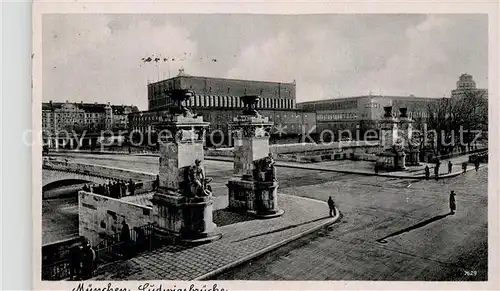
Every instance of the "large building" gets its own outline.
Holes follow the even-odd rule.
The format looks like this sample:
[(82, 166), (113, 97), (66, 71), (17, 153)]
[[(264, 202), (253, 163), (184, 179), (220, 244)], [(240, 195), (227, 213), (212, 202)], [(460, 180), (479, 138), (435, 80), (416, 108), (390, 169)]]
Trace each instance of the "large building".
[(171, 100), (167, 93), (171, 89), (189, 89), (194, 91), (196, 95), (187, 101), (187, 106), (191, 108), (242, 108), (243, 104), (238, 97), (248, 95), (259, 95), (261, 98), (259, 108), (266, 109), (294, 109), (296, 97), (295, 92), (295, 83), (285, 83), (243, 80), (205, 77), (191, 76), (187, 75), (180, 71), (179, 75), (175, 77), (157, 82), (148, 84), (148, 110), (166, 109), (170, 104)]
[[(378, 124), (384, 113), (383, 107), (392, 106), (395, 117), (399, 114), (399, 108), (407, 107), (409, 116), (418, 122), (425, 120), (428, 116), (429, 103), (437, 102), (440, 98), (435, 98), (408, 96), (394, 96), (366, 95), (364, 96), (351, 97), (304, 102), (297, 104), (297, 108), (307, 111), (312, 111), (316, 113), (317, 125), (316, 131), (318, 134), (322, 132), (331, 131), (334, 133), (334, 140), (341, 138), (338, 131), (351, 131), (351, 137), (356, 138), (355, 134), (358, 130), (362, 139), (364, 134), (368, 129), (378, 129)], [(345, 137), (350, 135), (346, 132)]]
[[(154, 83), (148, 84), (148, 103), (149, 110), (135, 113), (129, 115), (129, 129), (143, 133), (154, 132), (154, 124), (172, 103), (167, 91), (174, 89), (191, 89), (196, 94), (187, 102), (186, 106), (199, 114), (203, 115), (204, 120), (210, 123), (209, 132), (215, 133), (215, 143), (229, 144), (228, 133), (228, 123), (232, 122), (234, 118), (241, 114), (243, 107), (240, 97), (246, 95), (259, 95), (261, 99), (257, 108), (262, 115), (268, 117), (275, 125), (271, 132), (272, 140), (277, 142), (288, 138), (297, 141), (297, 136), (303, 133), (314, 133), (316, 117), (314, 112), (296, 109), (296, 96), (295, 83), (285, 83), (243, 80), (190, 76), (180, 71), (178, 76)], [(211, 139), (206, 141), (210, 143)]]
[(456, 89), (451, 90), (451, 98), (455, 98), (466, 97), (466, 95), (472, 93), (476, 94), (480, 94), (484, 98), (488, 98), (488, 90), (486, 89), (481, 89), (476, 87), (476, 83), (471, 75), (470, 75), (466, 73), (461, 75), (460, 75), (459, 79), (456, 83)]
[(44, 143), (52, 147), (58, 147), (63, 141), (56, 138), (58, 134), (61, 139), (65, 137), (61, 133), (66, 132), (79, 134), (85, 132), (88, 134), (97, 134), (104, 130), (108, 130), (115, 131), (128, 129), (128, 114), (139, 111), (136, 106), (116, 105), (112, 105), (108, 102), (107, 104), (89, 103), (55, 102), (51, 101), (46, 103), (42, 103), (42, 130), (44, 138)]

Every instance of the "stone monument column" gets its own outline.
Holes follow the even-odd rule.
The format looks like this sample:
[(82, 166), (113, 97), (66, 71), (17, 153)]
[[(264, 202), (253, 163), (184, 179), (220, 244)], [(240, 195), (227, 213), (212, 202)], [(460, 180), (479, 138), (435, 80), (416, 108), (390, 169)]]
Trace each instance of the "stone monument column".
[(257, 96), (241, 96), (245, 108), (241, 115), (234, 119), (230, 126), (235, 137), (234, 158), (234, 177), (230, 179), (227, 185), (229, 193), (229, 209), (234, 211), (248, 213), (261, 218), (270, 218), (280, 216), (285, 212), (278, 208), (277, 189), (279, 184), (276, 178), (274, 159), (270, 152), (269, 141), (269, 134), (272, 124), (267, 117), (262, 116), (256, 111), (256, 106), (261, 97)]
[(399, 126), (400, 130), (400, 136), (403, 140), (403, 146), (406, 157), (405, 160), (405, 165), (410, 166), (416, 166), (420, 165), (419, 160), (419, 154), (420, 152), (417, 143), (413, 138), (413, 126), (414, 120), (408, 117), (407, 112), (407, 108), (400, 108)]
[(381, 169), (392, 171), (393, 170), (405, 170), (405, 154), (403, 150), (403, 141), (398, 135), (398, 120), (392, 115), (392, 106), (384, 107), (384, 115), (380, 123), (380, 130), (382, 151), (377, 156), (376, 166)]
[(204, 158), (203, 144), (205, 139), (205, 133), (208, 123), (203, 121), (201, 116), (197, 116), (191, 113), (183, 104), (193, 93), (187, 90), (178, 89), (169, 92), (175, 103), (168, 115), (163, 117), (161, 122), (155, 125), (158, 132), (160, 146), (159, 169), (159, 188), (152, 198), (156, 233), (161, 237), (168, 238), (177, 238), (184, 242), (199, 243), (208, 242), (219, 238), (220, 234), (216, 234), (212, 215), (214, 199), (209, 185), (210, 179), (206, 178), (203, 162)]

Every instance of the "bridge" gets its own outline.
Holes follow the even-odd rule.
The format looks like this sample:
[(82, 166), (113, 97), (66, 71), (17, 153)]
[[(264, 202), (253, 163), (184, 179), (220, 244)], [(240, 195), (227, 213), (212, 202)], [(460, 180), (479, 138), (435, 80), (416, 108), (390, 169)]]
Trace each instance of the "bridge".
[(85, 183), (95, 183), (100, 184), (105, 183), (110, 180), (124, 180), (129, 181), (130, 179), (135, 182), (139, 182), (143, 184), (141, 188), (145, 190), (152, 188), (152, 182), (156, 179), (156, 175), (149, 173), (104, 166), (91, 164), (68, 162), (69, 161), (50, 159), (44, 159), (42, 166), (42, 192), (64, 185), (71, 185)]

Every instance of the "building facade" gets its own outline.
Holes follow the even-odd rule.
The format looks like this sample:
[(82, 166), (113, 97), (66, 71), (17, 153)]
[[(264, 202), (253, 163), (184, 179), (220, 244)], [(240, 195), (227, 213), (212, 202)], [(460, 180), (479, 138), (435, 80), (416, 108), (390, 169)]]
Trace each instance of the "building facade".
[(186, 75), (181, 71), (179, 75), (175, 77), (154, 83), (148, 84), (148, 110), (160, 110), (170, 107), (171, 100), (167, 93), (171, 89), (189, 89), (194, 91), (196, 95), (187, 101), (187, 106), (194, 109), (199, 108), (242, 108), (243, 104), (238, 97), (248, 95), (259, 95), (261, 99), (258, 107), (264, 109), (296, 109), (295, 83), (285, 83), (243, 80), (203, 77)]
[(230, 145), (232, 141), (230, 141), (228, 124), (232, 122), (234, 118), (241, 114), (244, 105), (239, 96), (250, 95), (257, 95), (261, 97), (257, 108), (260, 114), (267, 117), (275, 124), (271, 131), (271, 142), (276, 142), (288, 139), (298, 141), (297, 136), (304, 134), (315, 134), (316, 114), (312, 112), (296, 109), (296, 98), (295, 83), (285, 83), (243, 80), (189, 76), (180, 71), (178, 76), (154, 83), (148, 84), (148, 111), (137, 112), (129, 115), (129, 129), (136, 132), (147, 133), (154, 132), (154, 123), (159, 121), (160, 116), (167, 114), (167, 109), (172, 105), (172, 101), (168, 95), (168, 90), (179, 89), (186, 89), (193, 90), (194, 96), (186, 102), (186, 106), (194, 112), (203, 116), (204, 120), (210, 123), (209, 132), (213, 137), (207, 139), (207, 143)]
[[(280, 110), (258, 109), (260, 114), (268, 118), (274, 125), (270, 131), (272, 142), (277, 142), (288, 139), (297, 142), (299, 137), (305, 134), (314, 135), (316, 131), (315, 127), (316, 123), (316, 114), (313, 112), (309, 112), (296, 109), (284, 109)], [(223, 109), (197, 108), (192, 110), (198, 114), (203, 116), (203, 120), (210, 123), (207, 133), (213, 137), (207, 136), (207, 144), (229, 145), (233, 142), (229, 140), (230, 130), (228, 124), (234, 121), (232, 120), (241, 114), (242, 110), (234, 108)], [(152, 110), (148, 111), (136, 112), (129, 115), (129, 130), (142, 134), (144, 143), (146, 143), (147, 134), (155, 132), (154, 124), (160, 121), (162, 116), (169, 113), (165, 110)]]
[[(333, 140), (336, 140), (347, 137), (357, 139), (363, 138), (364, 134), (369, 130), (378, 130), (380, 121), (384, 114), (383, 108), (389, 106), (393, 106), (393, 113), (396, 118), (399, 114), (399, 108), (407, 107), (409, 117), (419, 122), (424, 122), (428, 115), (429, 104), (433, 102), (438, 102), (439, 98), (432, 98), (409, 96), (395, 96), (367, 95), (361, 96), (305, 102), (297, 104), (297, 108), (307, 111), (312, 111), (316, 113), (317, 134), (324, 133), (323, 140), (329, 140), (333, 132)], [(325, 136), (327, 133), (330, 137)]]
[(459, 79), (456, 83), (456, 89), (451, 90), (451, 98), (453, 99), (463, 97), (471, 93), (479, 94), (484, 98), (488, 99), (488, 90), (486, 89), (481, 89), (476, 87), (476, 83), (473, 78), (473, 76), (466, 73), (465, 73), (461, 75), (460, 74)]
[(128, 129), (128, 114), (139, 111), (136, 106), (116, 105), (112, 105), (108, 102), (107, 104), (87, 103), (53, 102), (51, 101), (46, 103), (42, 103), (42, 132), (44, 144), (49, 145), (49, 147), (59, 147), (62, 143), (63, 146), (67, 144), (76, 145), (74, 141), (65, 141), (68, 132), (71, 135), (76, 134), (97, 135), (104, 130), (116, 131)]

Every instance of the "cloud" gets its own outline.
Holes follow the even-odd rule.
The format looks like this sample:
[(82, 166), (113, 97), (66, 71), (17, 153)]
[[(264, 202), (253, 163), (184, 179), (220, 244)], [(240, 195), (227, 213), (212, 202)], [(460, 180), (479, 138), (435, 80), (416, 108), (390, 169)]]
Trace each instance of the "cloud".
[[(44, 41), (51, 42), (51, 46), (45, 46), (43, 53), (44, 100), (81, 100), (89, 102), (97, 101), (102, 102), (136, 104), (143, 108), (147, 108), (147, 80), (156, 80), (160, 77), (168, 77), (169, 68), (173, 76), (182, 65), (178, 62), (172, 62), (144, 63), (140, 59), (154, 54), (163, 58), (178, 59), (197, 50), (196, 43), (189, 39), (189, 32), (182, 27), (171, 25), (167, 23), (157, 26), (148, 21), (142, 21), (131, 23), (126, 27), (118, 27), (110, 21), (114, 19), (108, 16), (94, 17), (90, 20), (86, 15), (53, 19), (47, 21), (47, 29), (44, 33)], [(195, 71), (200, 70), (197, 63), (186, 61), (181, 64)]]
[[(267, 16), (181, 15), (48, 15), (43, 18), (43, 99), (117, 103), (136, 104), (142, 109), (147, 109), (147, 81), (176, 75), (181, 66), (191, 75), (289, 82), (296, 80), (297, 100), (302, 101), (361, 95), (371, 92), (392, 95), (409, 95), (439, 97), (450, 94), (459, 75), (466, 72), (473, 75), (479, 87), (487, 87), (488, 47), (487, 17), (480, 15), (339, 15)], [(152, 54), (177, 59), (156, 67), (154, 63), (143, 64), (140, 59)]]
[[(359, 24), (352, 21), (338, 22), (335, 27), (316, 26), (303, 28), (297, 31), (284, 31), (258, 44), (254, 44), (244, 49), (234, 67), (227, 71), (227, 77), (276, 80), (289, 82), (296, 78), (297, 86), (297, 101), (303, 101), (368, 94), (370, 92), (391, 95), (410, 95), (440, 97), (444, 94), (448, 95), (459, 75), (468, 70), (478, 79), (485, 80), (487, 69), (487, 33), (484, 18), (473, 16), (439, 16), (429, 15), (406, 27), (398, 27), (398, 23), (390, 18), (380, 22), (378, 27), (371, 25), (375, 19), (360, 19)], [(478, 40), (469, 42), (475, 34)], [(478, 58), (471, 58), (474, 54)]]

